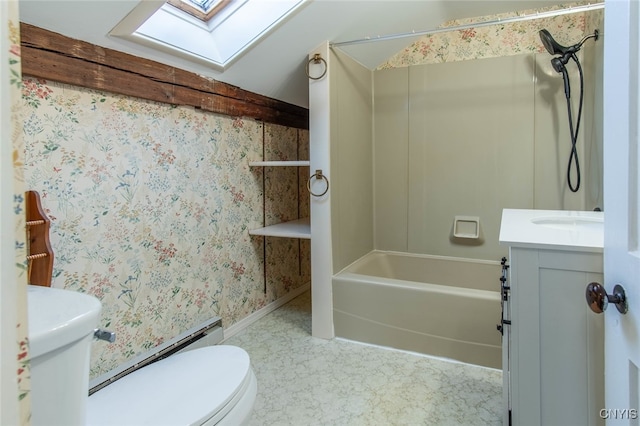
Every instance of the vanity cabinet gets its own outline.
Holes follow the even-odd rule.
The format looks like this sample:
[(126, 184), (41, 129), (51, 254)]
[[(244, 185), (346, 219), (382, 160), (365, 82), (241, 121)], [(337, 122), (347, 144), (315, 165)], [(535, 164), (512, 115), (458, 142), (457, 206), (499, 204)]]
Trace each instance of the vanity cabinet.
[[(557, 217), (558, 212), (529, 211), (529, 222), (513, 226), (510, 231), (504, 222), (515, 218), (505, 210), (500, 235), (501, 244), (509, 245), (509, 274), (503, 290), (503, 350), (505, 425), (583, 426), (605, 424), (599, 414), (604, 405), (604, 318), (590, 310), (585, 300), (585, 288), (592, 281), (603, 283), (602, 239), (596, 237), (594, 241), (585, 242), (576, 236), (581, 230), (580, 223), (573, 227), (552, 227), (547, 241), (540, 235), (540, 223), (531, 222), (531, 218), (544, 216), (548, 218)], [(522, 235), (523, 230), (532, 226), (531, 235)], [(597, 227), (597, 222), (586, 224), (592, 228)], [(516, 216), (523, 220), (522, 212), (517, 212)], [(556, 223), (549, 219), (545, 225)]]

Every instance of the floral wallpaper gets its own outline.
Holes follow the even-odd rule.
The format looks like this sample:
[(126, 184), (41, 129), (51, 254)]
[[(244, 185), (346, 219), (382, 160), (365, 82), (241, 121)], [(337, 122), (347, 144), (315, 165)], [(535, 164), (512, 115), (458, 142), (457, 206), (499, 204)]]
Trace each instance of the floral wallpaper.
[[(596, 29), (603, 31), (603, 9), (593, 11), (574, 13), (539, 19), (445, 32), (424, 36), (395, 55), (382, 64), (376, 69), (383, 69), (403, 67), (414, 65), (506, 56), (528, 53), (541, 53), (545, 51), (538, 34), (540, 29), (546, 28), (560, 44), (571, 45)], [(455, 20), (443, 24), (441, 28), (470, 24), (476, 22), (490, 21), (551, 10), (561, 9), (587, 3), (579, 2), (566, 4), (538, 10), (531, 10), (463, 20)]]
[(17, 358), (16, 368), (18, 393), (18, 412), (20, 424), (29, 424), (31, 415), (30, 402), (30, 370), (27, 313), (27, 303), (26, 250), (24, 178), (22, 165), (24, 161), (24, 141), (22, 137), (22, 128), (20, 120), (15, 120), (15, 109), (19, 103), (22, 83), (20, 49), (19, 14), (17, 1), (10, 1), (6, 3), (8, 9), (7, 22), (9, 40), (8, 65), (9, 69), (8, 96), (12, 116), (10, 120), (11, 141), (13, 154), (13, 179), (14, 193), (13, 200), (15, 240), (16, 292), (17, 316), (16, 320), (17, 334), (16, 350)]
[(51, 219), (51, 240), (55, 255), (53, 286), (87, 293), (100, 298), (103, 308), (100, 326), (117, 333), (116, 343), (96, 342), (92, 348), (91, 377), (95, 377), (216, 315), (221, 317), (226, 328), (310, 280), (309, 248), (294, 239), (251, 237), (247, 230), (284, 220), (293, 220), (308, 212), (308, 196), (298, 190), (298, 169), (249, 167), (249, 160), (296, 158), (308, 142), (308, 131), (217, 115), (188, 108), (156, 103), (26, 77), (23, 82), (21, 118), (24, 123), (26, 185), (41, 193), (43, 205)]
[[(270, 225), (309, 216), (309, 195), (306, 188), (306, 177), (308, 173), (309, 167), (266, 167), (264, 171), (265, 187), (265, 224)], [(309, 240), (303, 240), (283, 238), (267, 238), (266, 254), (267, 286), (273, 293), (274, 300), (295, 288), (299, 276), (305, 277), (306, 281), (310, 283), (310, 249)], [(265, 129), (264, 160), (309, 160), (309, 145), (308, 132), (302, 132), (300, 140), (296, 143), (291, 142), (297, 140), (297, 129), (269, 126)], [(299, 261), (295, 253), (304, 253), (304, 261)], [(283, 197), (283, 194), (299, 194), (292, 197)]]

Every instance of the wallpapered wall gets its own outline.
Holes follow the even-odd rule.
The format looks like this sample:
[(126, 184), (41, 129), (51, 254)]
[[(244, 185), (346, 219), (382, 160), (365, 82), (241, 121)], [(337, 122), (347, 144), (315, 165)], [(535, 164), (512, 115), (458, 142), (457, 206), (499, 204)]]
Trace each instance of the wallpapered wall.
[(112, 345), (97, 341), (92, 348), (91, 377), (106, 373), (131, 357), (148, 350), (213, 316), (221, 316), (225, 328), (311, 280), (309, 246), (293, 239), (251, 237), (247, 230), (308, 215), (308, 194), (303, 186), (308, 170), (249, 167), (249, 160), (308, 158), (308, 131), (223, 116), (44, 81), (27, 78), (23, 79), (23, 102), (18, 119), (24, 122), (26, 187), (40, 192), (45, 210), (52, 220), (51, 240), (55, 255), (53, 286), (88, 293), (102, 300), (103, 308), (100, 326), (116, 332), (117, 340)]
[[(446, 32), (424, 36), (381, 64), (377, 69), (383, 69), (403, 67), (414, 65), (496, 57), (539, 52), (546, 52), (539, 38), (538, 31), (543, 28), (547, 28), (557, 42), (568, 47), (597, 29), (603, 34), (603, 11), (600, 9), (595, 11), (568, 14), (545, 18)], [(560, 9), (591, 3), (602, 3), (597, 1), (564, 4), (537, 10), (528, 10), (463, 20), (455, 20), (445, 23), (441, 27), (450, 27), (478, 22), (490, 21)]]

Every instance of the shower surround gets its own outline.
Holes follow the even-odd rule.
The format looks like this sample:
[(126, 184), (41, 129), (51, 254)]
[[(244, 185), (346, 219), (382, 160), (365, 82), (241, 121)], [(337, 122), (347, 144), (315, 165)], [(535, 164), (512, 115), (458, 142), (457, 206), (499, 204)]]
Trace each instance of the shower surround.
[[(567, 45), (602, 27), (602, 10), (530, 21), (435, 34), (420, 39), (372, 72), (339, 49), (333, 49), (329, 58), (330, 70), (332, 208), (333, 310), (336, 336), (399, 347), (402, 334), (443, 337), (436, 332), (398, 323), (405, 317), (417, 317), (420, 310), (430, 310), (426, 302), (412, 309), (398, 310), (398, 300), (416, 300), (415, 292), (425, 292), (420, 284), (399, 285), (395, 277), (383, 284), (375, 273), (353, 274), (351, 269), (371, 258), (378, 250), (408, 256), (425, 255), (443, 257), (473, 266), (478, 261), (499, 262), (508, 251), (497, 242), (502, 208), (519, 208), (588, 210), (602, 205), (602, 42), (583, 48), (580, 53), (585, 72), (585, 107), (579, 145), (585, 184), (579, 194), (569, 193), (565, 180), (570, 147), (562, 77), (552, 69), (537, 33), (546, 27)], [(483, 317), (486, 331), (500, 339), (491, 318), (500, 318), (498, 271), (487, 289), (495, 303)], [(458, 238), (452, 234), (456, 215), (479, 217), (478, 238)], [(451, 292), (467, 287), (464, 282), (440, 278), (425, 287)], [(441, 349), (424, 344), (419, 350), (429, 354), (442, 354)], [(438, 319), (420, 320), (428, 324), (448, 319), (443, 313)], [(364, 324), (375, 324), (376, 328), (353, 332)], [(395, 330), (382, 342), (382, 330)], [(367, 303), (377, 293), (373, 315), (368, 309), (375, 302)], [(494, 20), (500, 17), (482, 17), (475, 21)], [(578, 73), (573, 69), (569, 70), (573, 82)], [(455, 26), (473, 21), (446, 23)]]
[[(331, 134), (332, 174), (338, 177), (332, 187), (333, 268), (336, 273), (373, 249), (498, 261), (506, 252), (497, 241), (501, 208), (591, 209), (602, 205), (602, 130), (601, 123), (602, 71), (602, 43), (596, 43), (581, 50), (585, 72), (585, 106), (579, 146), (585, 177), (584, 190), (577, 194), (568, 193), (564, 180), (570, 147), (562, 77), (552, 69), (538, 35), (539, 28), (549, 28), (561, 40), (578, 40), (595, 28), (602, 28), (602, 10), (512, 24), (487, 27), (478, 32), (452, 31), (425, 37), (374, 71), (367, 70), (338, 48), (333, 50), (331, 60), (331, 109), (335, 117)], [(479, 239), (454, 239), (451, 230), (456, 215), (480, 217)], [(446, 47), (447, 57), (437, 56), (435, 45)], [(463, 47), (477, 44), (474, 55), (468, 55)], [(434, 44), (431, 49), (418, 49), (425, 43)], [(577, 75), (574, 68), (569, 71), (573, 80)]]

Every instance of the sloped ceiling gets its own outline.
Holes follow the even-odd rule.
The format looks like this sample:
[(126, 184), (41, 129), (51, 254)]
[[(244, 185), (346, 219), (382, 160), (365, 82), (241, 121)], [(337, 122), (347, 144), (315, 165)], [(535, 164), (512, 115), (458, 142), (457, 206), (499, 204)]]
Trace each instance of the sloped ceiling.
[[(304, 107), (308, 107), (308, 80), (305, 74), (306, 56), (324, 41), (335, 42), (433, 29), (450, 20), (547, 7), (561, 2), (553, 0), (499, 0), (495, 1), (475, 0), (311, 0), (294, 15), (264, 38), (241, 58), (222, 73), (214, 71), (201, 64), (195, 63), (107, 35), (140, 2), (128, 0), (39, 1), (35, 0), (20, 0), (20, 20), (25, 22), (76, 39), (170, 65), (237, 86), (252, 92)], [(346, 52), (362, 64), (372, 69), (413, 41), (410, 37), (395, 40), (342, 47)]]

